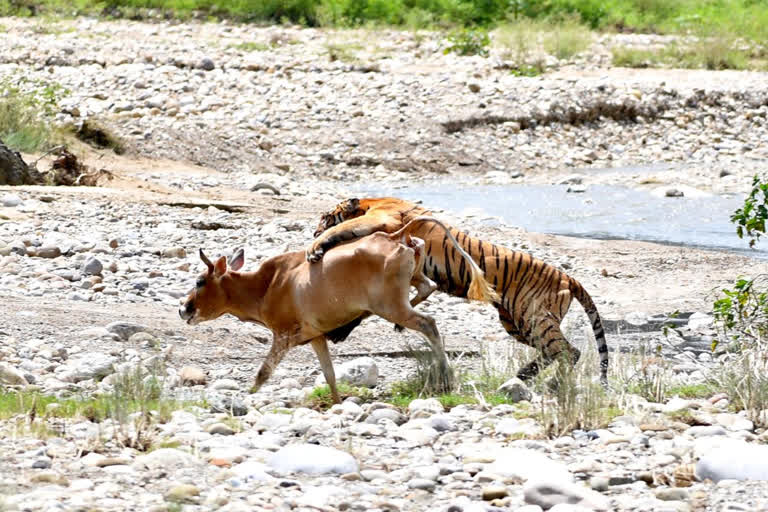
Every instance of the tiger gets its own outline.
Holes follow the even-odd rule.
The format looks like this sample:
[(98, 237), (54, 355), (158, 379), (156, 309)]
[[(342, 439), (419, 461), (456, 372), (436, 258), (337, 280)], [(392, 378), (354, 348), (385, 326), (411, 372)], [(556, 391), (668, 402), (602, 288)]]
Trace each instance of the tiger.
[[(498, 296), (491, 302), (498, 311), (499, 319), (506, 332), (519, 342), (538, 349), (541, 354), (519, 369), (517, 377), (527, 382), (557, 359), (563, 358), (573, 367), (581, 356), (580, 351), (567, 340), (561, 330), (560, 325), (574, 298), (582, 305), (589, 318), (596, 342), (599, 359), (600, 381), (606, 387), (609, 362), (608, 347), (600, 315), (590, 295), (578, 281), (551, 265), (525, 252), (512, 250), (480, 240), (449, 226), (450, 232), (481, 269)], [(306, 259), (316, 263), (332, 247), (377, 231), (395, 232), (416, 217), (433, 214), (426, 208), (399, 198), (385, 197), (381, 198), (353, 198), (342, 201), (332, 210), (322, 215), (319, 225), (314, 233), (315, 239), (306, 250)], [(411, 234), (425, 241), (424, 273), (435, 282), (439, 290), (458, 297), (466, 297), (471, 277), (470, 270), (442, 230), (435, 230), (434, 225), (424, 224)]]

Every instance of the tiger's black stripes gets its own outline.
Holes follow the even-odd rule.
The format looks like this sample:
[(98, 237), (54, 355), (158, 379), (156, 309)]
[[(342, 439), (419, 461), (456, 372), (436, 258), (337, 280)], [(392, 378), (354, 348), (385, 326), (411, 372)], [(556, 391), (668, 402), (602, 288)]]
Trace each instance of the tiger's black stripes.
[[(580, 283), (563, 272), (524, 252), (510, 250), (472, 237), (466, 231), (450, 229), (460, 247), (468, 253), (499, 295), (495, 302), (503, 328), (517, 340), (540, 349), (543, 357), (521, 369), (518, 376), (529, 379), (550, 362), (563, 355), (572, 363), (579, 359), (579, 351), (564, 338), (559, 325), (574, 299), (582, 305), (589, 318), (594, 333), (600, 359), (600, 376), (604, 383), (607, 379), (608, 349), (601, 319), (594, 302)], [(315, 236), (324, 232), (312, 245), (326, 250), (353, 237), (364, 236), (374, 231), (394, 232), (418, 216), (429, 214), (426, 208), (395, 198), (374, 198), (370, 199), (352, 199), (342, 202), (331, 212), (323, 216)], [(456, 261), (456, 247), (452, 245), (449, 252), (446, 235), (434, 231), (434, 224), (410, 233), (425, 240), (425, 273), (436, 282), (440, 290), (459, 296), (466, 296), (468, 275), (466, 261)]]

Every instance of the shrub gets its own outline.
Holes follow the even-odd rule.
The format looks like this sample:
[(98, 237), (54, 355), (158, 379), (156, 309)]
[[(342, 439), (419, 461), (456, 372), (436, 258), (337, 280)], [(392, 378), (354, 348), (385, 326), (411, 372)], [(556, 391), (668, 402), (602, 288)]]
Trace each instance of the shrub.
[(472, 30), (465, 29), (456, 31), (449, 35), (447, 39), (449, 44), (444, 51), (445, 54), (452, 53), (456, 53), (463, 56), (469, 56), (476, 55), (487, 56), (490, 43), (490, 39), (487, 32), (480, 30)]

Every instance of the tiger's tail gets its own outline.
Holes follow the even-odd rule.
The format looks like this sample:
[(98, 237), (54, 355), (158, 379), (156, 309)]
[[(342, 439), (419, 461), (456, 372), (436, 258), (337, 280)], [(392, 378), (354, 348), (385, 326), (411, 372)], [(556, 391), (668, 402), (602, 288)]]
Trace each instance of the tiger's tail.
[(600, 376), (600, 380), (603, 385), (607, 385), (607, 376), (609, 364), (609, 353), (605, 333), (600, 315), (592, 298), (582, 285), (574, 279), (571, 279), (570, 288), (571, 294), (583, 307), (589, 318), (596, 342), (599, 360)]
[(411, 231), (417, 225), (428, 222), (434, 223), (444, 230), (451, 243), (455, 246), (459, 253), (466, 261), (469, 267), (471, 276), (471, 281), (467, 293), (467, 299), (490, 303), (498, 300), (498, 294), (495, 290), (486, 280), (483, 272), (477, 264), (467, 252), (463, 249), (445, 224), (435, 218), (427, 216), (420, 216), (413, 219), (399, 230), (389, 235), (392, 240), (401, 239), (403, 242), (410, 235)]

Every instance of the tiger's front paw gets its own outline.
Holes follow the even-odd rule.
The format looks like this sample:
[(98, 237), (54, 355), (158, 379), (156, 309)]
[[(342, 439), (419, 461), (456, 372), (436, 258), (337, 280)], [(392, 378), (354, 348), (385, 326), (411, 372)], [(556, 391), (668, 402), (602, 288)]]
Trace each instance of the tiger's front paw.
[(323, 257), (324, 251), (320, 245), (313, 243), (306, 251), (306, 260), (311, 263), (319, 262)]

